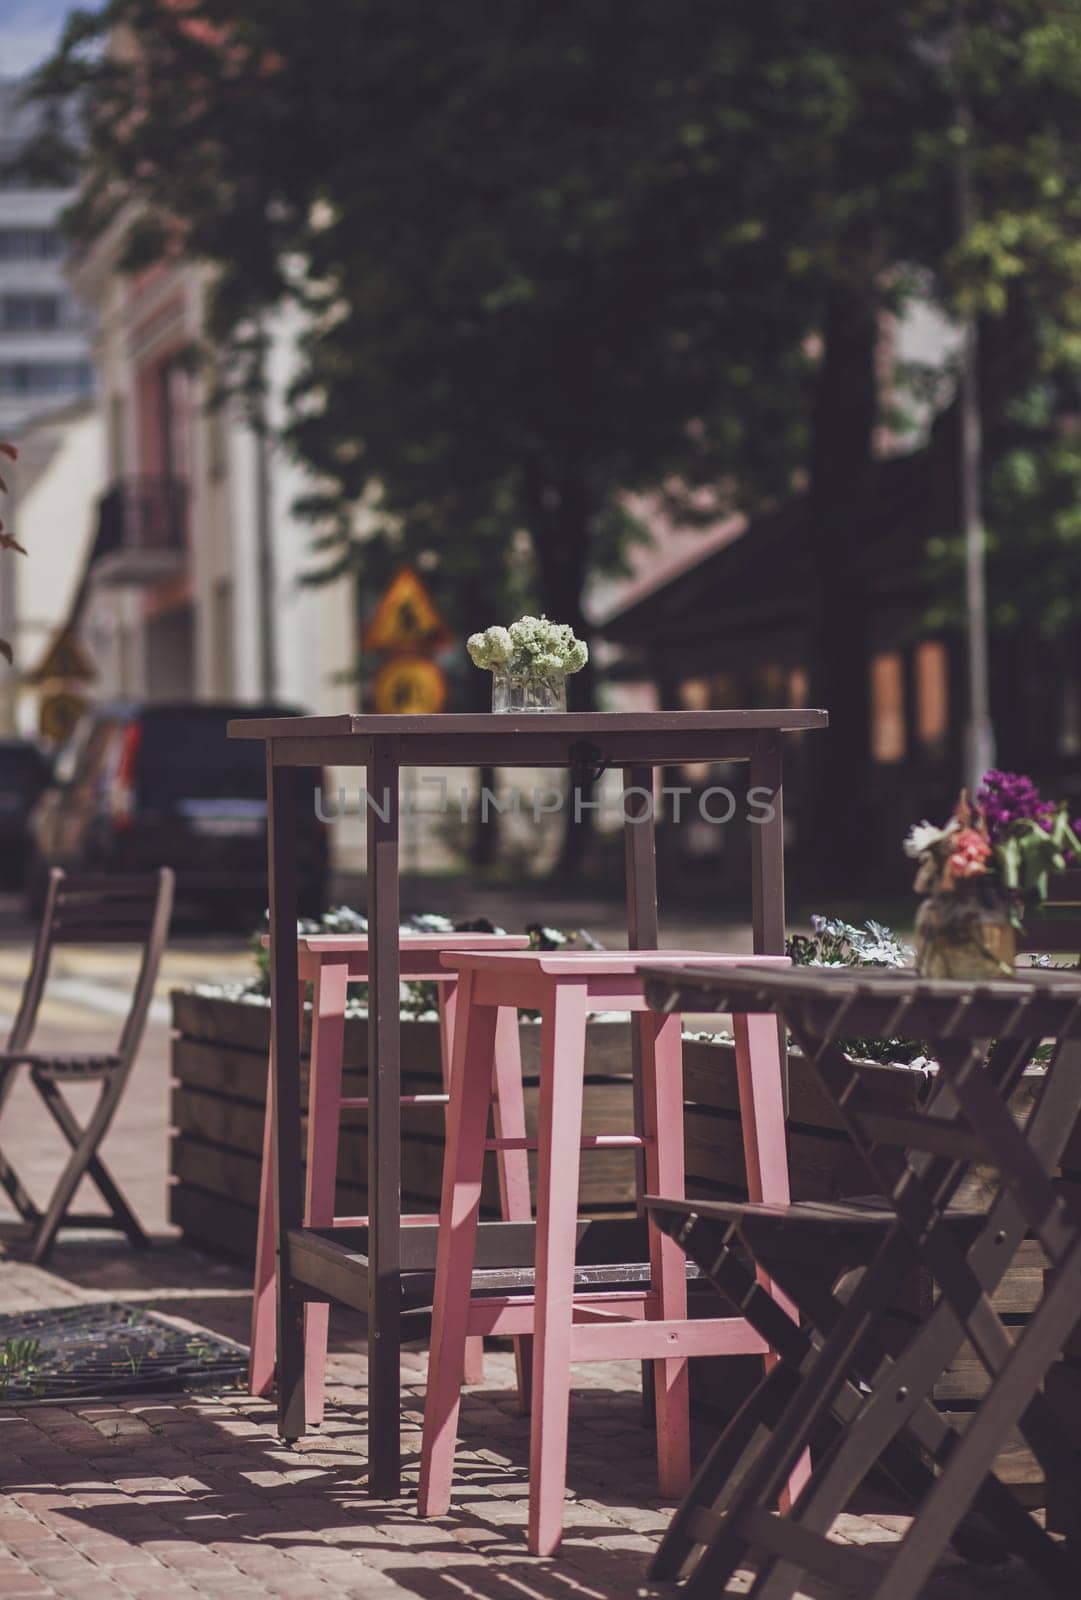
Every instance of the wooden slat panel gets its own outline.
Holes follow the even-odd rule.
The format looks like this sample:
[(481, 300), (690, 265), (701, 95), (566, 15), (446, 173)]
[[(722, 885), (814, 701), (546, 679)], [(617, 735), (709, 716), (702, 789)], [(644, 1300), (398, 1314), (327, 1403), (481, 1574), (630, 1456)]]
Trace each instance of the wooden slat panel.
[(172, 1096), (172, 1122), (178, 1131), (192, 1133), (204, 1139), (228, 1146), (257, 1157), (261, 1157), (264, 1118), (262, 1109), (251, 1104), (178, 1086), (174, 1088)]
[(171, 1169), (181, 1185), (187, 1185), (255, 1209), (258, 1205), (261, 1164), (256, 1158), (243, 1155), (237, 1151), (201, 1141), (186, 1135), (174, 1135), (171, 1144)]
[[(789, 1164), (793, 1199), (823, 1200), (874, 1192), (876, 1185), (852, 1144), (837, 1134), (808, 1132), (795, 1128), (789, 1131)], [(738, 1118), (695, 1108), (688, 1110), (685, 1118), (687, 1174), (736, 1191), (742, 1197), (747, 1196), (741, 1125)]]

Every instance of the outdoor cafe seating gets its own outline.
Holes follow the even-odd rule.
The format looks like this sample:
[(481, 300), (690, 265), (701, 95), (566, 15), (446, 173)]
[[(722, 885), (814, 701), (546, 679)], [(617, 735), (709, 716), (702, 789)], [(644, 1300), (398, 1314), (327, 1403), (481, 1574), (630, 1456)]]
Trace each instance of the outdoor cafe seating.
[[(551, 1555), (562, 1533), (571, 1362), (619, 1358), (649, 1362), (661, 1492), (685, 1495), (653, 1565), (653, 1576), (710, 1595), (750, 1562), (755, 1596), (791, 1600), (806, 1572), (883, 1600), (914, 1600), (948, 1543), (973, 1560), (1018, 1556), (1053, 1593), (1076, 1592), (1070, 1552), (1039, 1525), (988, 1467), (1007, 1430), (1018, 1424), (1051, 1480), (1081, 1485), (1080, 1457), (1039, 1396), (1040, 1383), (1074, 1323), (1081, 1276), (1081, 1231), (1053, 1190), (1052, 1173), (1080, 1106), (1081, 981), (1074, 973), (1026, 971), (991, 981), (927, 980), (906, 969), (873, 974), (789, 969), (784, 959), (782, 839), (777, 819), (753, 841), (755, 957), (659, 951), (652, 817), (641, 802), (653, 766), (710, 749), (745, 759), (780, 792), (780, 733), (789, 714), (664, 713), (645, 716), (330, 718), (239, 724), (234, 733), (268, 741), (271, 781), (273, 1116), (265, 1152), (275, 1171), (277, 1268), (264, 1238), (260, 1285), (277, 1293), (279, 1432), (293, 1440), (319, 1412), (323, 1333), (306, 1377), (302, 1311), (337, 1301), (367, 1314), (370, 1493), (381, 1499), (400, 1493), (398, 1352), (402, 1338), (431, 1339), (418, 1510), (437, 1516), (449, 1507), (461, 1385), (480, 1337), (507, 1334), (532, 1355), (529, 1548)], [(456, 979), (452, 1056), (445, 1062), (447, 1137), (439, 1224), (401, 1215), (398, 982), (411, 956), (399, 934), (397, 782), (402, 765), (504, 761), (594, 770), (613, 763), (624, 771), (629, 951), (562, 954), (478, 947), (441, 950), (440, 970)], [(339, 957), (362, 961), (369, 988), (369, 1217), (335, 1219), (329, 1186), (316, 1207), (310, 1168), (331, 1169), (340, 1099), (331, 1047), (326, 1113), (309, 1121), (309, 1191), (302, 1197), (298, 1004), (313, 948), (297, 952), (291, 835), (296, 767), (313, 762), (363, 765), (385, 802), (368, 813), (369, 944)], [(697, 1202), (683, 1195), (679, 1015), (691, 1011), (734, 1016), (749, 1201)], [(826, 1204), (789, 1201), (786, 1159), (786, 1072), (780, 1023), (795, 1037), (869, 1174), (869, 1196)], [(584, 1131), (582, 1109), (585, 1016), (612, 1007), (634, 1016), (635, 1125), (631, 1134)], [(686, 1357), (707, 1351), (763, 1356), (763, 1375), (692, 1478), (688, 1467)], [(636, 1255), (622, 1226), (582, 1221), (575, 1206), (579, 1155), (613, 1137), (636, 1148), (647, 1245)], [(845, 1037), (890, 1037), (901, 1028), (926, 1040), (940, 1066), (926, 1101), (899, 1111), (864, 1094), (863, 1065), (843, 1052)], [(915, 1510), (913, 1529), (882, 1562), (825, 1536), (872, 1468)], [(1027, 1232), (1039, 1238), (1055, 1273), (1024, 1335), (1013, 1342), (989, 1301)], [(512, 1060), (495, 1050), (517, 1008), (542, 1012), (538, 1139), (505, 1114), (515, 1095)], [(480, 1176), (486, 1149), (514, 1159), (537, 1150), (537, 1213), (480, 1221)], [(934, 1384), (966, 1338), (986, 1367), (990, 1386), (962, 1432), (933, 1401)], [(916, 1266), (930, 1270), (939, 1291), (933, 1310), (898, 1344), (886, 1334), (894, 1288)], [(1055, 1043), (1035, 1114), (1019, 1131), (1006, 1102), (1042, 1039)], [(974, 1165), (1000, 1173), (990, 1206), (974, 1212), (952, 1204)], [(689, 1317), (688, 1284), (714, 1286), (725, 1312)], [(349, 968), (344, 968), (325, 1020), (333, 1040)], [(488, 1131), (494, 1069), (503, 1122)], [(269, 1231), (271, 1192), (264, 1177), (264, 1231)]]

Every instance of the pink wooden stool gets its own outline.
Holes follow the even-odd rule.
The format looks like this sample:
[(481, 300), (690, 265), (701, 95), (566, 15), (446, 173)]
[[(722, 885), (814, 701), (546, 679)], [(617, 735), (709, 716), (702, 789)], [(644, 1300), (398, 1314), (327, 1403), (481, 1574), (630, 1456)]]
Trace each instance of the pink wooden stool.
[[(654, 1360), (659, 1485), (663, 1494), (678, 1499), (687, 1489), (690, 1472), (687, 1358), (692, 1355), (769, 1354), (764, 1342), (741, 1316), (688, 1319), (685, 1255), (672, 1240), (649, 1225), (650, 1288), (644, 1292), (574, 1292), (579, 1150), (643, 1145), (647, 1192), (675, 1196), (684, 1194), (682, 1041), (679, 1016), (660, 1016), (647, 1009), (637, 968), (641, 962), (785, 964), (786, 958), (643, 952), (478, 953), (446, 955), (445, 964), (460, 974), (438, 1244), (419, 1492), (420, 1515), (442, 1515), (449, 1508), (465, 1340), (484, 1334), (533, 1334), (530, 1465), (529, 1547), (536, 1555), (554, 1554), (562, 1536), (571, 1362), (617, 1359)], [(470, 1298), (494, 1051), (507, 1008), (539, 1008), (542, 1018), (538, 1141), (499, 1136), (492, 1143), (505, 1152), (538, 1149), (535, 1293)], [(738, 1085), (750, 1198), (787, 1204), (789, 1191), (779, 1039), (773, 1016), (735, 1018)], [(587, 1014), (598, 1009), (634, 1012), (641, 1042), (641, 1134), (581, 1135)]]
[[(302, 1030), (305, 986), (311, 983), (313, 995), (309, 1075), (305, 1223), (314, 1227), (365, 1227), (367, 1219), (334, 1216), (341, 1111), (368, 1107), (368, 1098), (341, 1096), (346, 986), (369, 978), (368, 941), (364, 935), (316, 935), (297, 938)], [(401, 979), (431, 981), (438, 985), (443, 1093), (401, 1096), (401, 1106), (447, 1103), (458, 976), (440, 962), (443, 952), (484, 950), (523, 951), (529, 944), (524, 935), (455, 934), (401, 934), (399, 947)], [(249, 1360), (249, 1392), (263, 1396), (273, 1386), (276, 1350), (276, 1222), (273, 1179), (271, 1078), (268, 1074)], [(497, 1130), (510, 1140), (498, 1161), (502, 1213), (506, 1220), (528, 1220), (532, 1217), (527, 1156), (524, 1151), (524, 1109), (516, 1017), (507, 1012), (501, 1027), (493, 1065), (494, 1111)], [(305, 1307), (305, 1391), (308, 1422), (322, 1421), (329, 1315), (327, 1304), (309, 1303)], [(483, 1340), (471, 1339), (462, 1372), (467, 1382), (483, 1381)], [(406, 1215), (402, 1224), (437, 1222), (431, 1215)], [(522, 1373), (522, 1396), (529, 1374)]]

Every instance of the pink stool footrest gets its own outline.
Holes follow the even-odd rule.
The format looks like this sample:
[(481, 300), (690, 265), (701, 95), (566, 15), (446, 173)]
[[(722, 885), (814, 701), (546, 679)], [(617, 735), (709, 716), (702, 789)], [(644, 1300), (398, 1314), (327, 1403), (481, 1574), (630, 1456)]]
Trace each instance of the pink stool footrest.
[[(399, 1106), (432, 1105), (445, 1105), (449, 1103), (449, 1096), (445, 1093), (399, 1095)], [(371, 1103), (368, 1096), (360, 1097), (342, 1097), (338, 1103), (340, 1110), (359, 1110), (368, 1109)]]
[[(581, 1137), (578, 1141), (579, 1148), (583, 1150), (596, 1149), (643, 1148), (650, 1142), (642, 1136), (630, 1134), (601, 1134)], [(537, 1151), (540, 1142), (534, 1138), (520, 1137), (522, 1138), (490, 1138), (485, 1141), (485, 1149), (498, 1151), (511, 1150)]]

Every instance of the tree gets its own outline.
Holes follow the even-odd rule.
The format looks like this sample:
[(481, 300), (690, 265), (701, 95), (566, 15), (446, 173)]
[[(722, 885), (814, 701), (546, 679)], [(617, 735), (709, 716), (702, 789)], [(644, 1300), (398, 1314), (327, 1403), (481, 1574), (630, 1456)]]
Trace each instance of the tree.
[[(403, 554), (428, 562), (445, 608), (464, 633), (502, 615), (514, 583), (542, 610), (589, 635), (582, 599), (592, 574), (618, 567), (628, 540), (645, 535), (626, 511), (625, 492), (664, 484), (674, 501), (699, 483), (723, 484), (729, 500), (783, 491), (799, 456), (807, 310), (779, 281), (799, 192), (777, 152), (812, 132), (793, 68), (759, 76), (752, 67), (763, 40), (762, 5), (715, 6), (684, 0), (666, 8), (601, 0), (541, 10), (523, 1), (435, 8), (416, 0), (135, 0), (111, 0), (98, 16), (76, 15), (40, 83), (44, 95), (81, 95), (89, 111), (90, 169), (73, 225), (84, 241), (124, 224), (131, 267), (180, 249), (219, 268), (208, 333), (229, 352), (234, 382), (258, 372), (259, 316), (284, 296), (299, 298), (310, 318), (291, 438), (323, 486), (307, 507), (323, 524), (319, 544), (331, 566), (351, 565), (368, 580)], [(379, 520), (376, 539), (356, 540), (354, 509), (362, 499)], [(572, 704), (593, 701), (589, 670), (571, 684)]]
[[(409, 0), (110, 0), (98, 17), (76, 16), (40, 87), (47, 97), (81, 93), (89, 109), (91, 166), (74, 225), (84, 239), (123, 226), (132, 266), (179, 249), (218, 267), (209, 331), (237, 384), (257, 375), (262, 313), (288, 295), (309, 315), (290, 437), (321, 483), (310, 504), (324, 561), (375, 582), (403, 554), (430, 567), (444, 607), (462, 633), (506, 614), (511, 593), (588, 633), (582, 602), (591, 574), (615, 567), (637, 529), (625, 508), (627, 490), (658, 489), (690, 520), (692, 490), (711, 487), (712, 508), (753, 509), (806, 484), (803, 536), (813, 541), (819, 589), (807, 599), (817, 637), (815, 698), (832, 712), (818, 787), (816, 841), (830, 883), (862, 882), (869, 850), (866, 595), (860, 569), (884, 484), (875, 438), (887, 408), (880, 347), (883, 318), (915, 292), (980, 311), (989, 513), (1005, 573), (1041, 538), (1060, 553), (1072, 549), (1081, 466), (1060, 420), (1074, 402), (1079, 354), (1077, 113), (1079, 0), (911, 0), (864, 8), (836, 0), (676, 0), (662, 8), (635, 0), (435, 7)], [(974, 220), (960, 241), (953, 197), (962, 81), (970, 113)], [(948, 552), (959, 523), (951, 499), (927, 504), (928, 531)], [(950, 470), (956, 421), (948, 408), (933, 427), (929, 456)], [(359, 502), (376, 517), (375, 538), (354, 537)], [(591, 675), (578, 675), (571, 695), (592, 696)]]
[[(96, 16), (77, 15), (41, 84), (46, 93), (79, 92), (90, 100), (92, 165), (75, 229), (90, 238), (127, 212), (132, 266), (179, 247), (221, 268), (209, 331), (242, 362), (255, 349), (250, 320), (286, 293), (299, 296), (313, 317), (300, 396), (310, 404), (296, 437), (329, 482), (328, 508), (347, 510), (373, 489), (390, 528), (451, 560), (461, 531), (534, 534), (540, 594), (576, 625), (584, 572), (613, 558), (627, 527), (616, 503), (623, 489), (660, 483), (669, 469), (715, 478), (722, 465), (775, 489), (792, 463), (792, 407), (778, 397), (806, 318), (774, 290), (779, 242), (761, 217), (771, 141), (806, 133), (781, 81), (747, 94), (758, 7), (740, 5), (722, 22), (712, 8), (686, 0), (661, 19), (653, 7), (593, 3), (539, 13), (527, 4), (439, 12), (417, 0), (333, 0), (314, 9), (301, 0), (113, 0)], [(102, 58), (97, 43), (124, 29), (138, 49)], [(772, 386), (750, 382), (766, 355), (781, 361)]]

